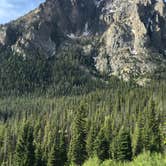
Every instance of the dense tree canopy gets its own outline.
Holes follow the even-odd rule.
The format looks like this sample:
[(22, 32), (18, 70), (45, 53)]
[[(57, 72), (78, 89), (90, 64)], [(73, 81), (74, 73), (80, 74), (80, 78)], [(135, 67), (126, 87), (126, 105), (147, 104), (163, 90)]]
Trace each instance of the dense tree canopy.
[[(54, 57), (50, 58), (39, 55), (35, 57), (23, 57), (16, 55), (6, 55), (0, 56), (1, 60), (0, 65), (0, 165), (11, 166), (15, 165), (22, 166), (52, 166), (56, 165), (60, 166), (73, 164), (77, 165), (81, 165), (89, 158), (96, 156), (102, 161), (109, 159), (120, 161), (128, 161), (132, 160), (141, 153), (145, 151), (161, 153), (165, 153), (166, 135), (166, 87), (165, 80), (160, 80), (152, 79), (151, 82), (143, 87), (136, 85), (133, 81), (125, 82), (114, 77), (109, 78), (100, 75), (92, 68), (86, 72), (83, 67), (92, 63), (92, 57), (82, 58), (80, 49), (73, 50), (68, 50), (58, 57)], [(96, 78), (90, 74), (95, 71)]]
[(35, 97), (32, 95), (20, 97), (7, 97), (0, 99), (0, 162), (12, 166), (13, 161), (19, 165), (31, 165), (27, 163), (33, 162), (37, 165), (50, 165), (65, 165), (65, 163), (74, 163), (78, 165), (82, 164), (88, 157), (98, 156), (99, 159), (104, 160), (110, 158), (117, 160), (131, 160), (142, 152), (145, 151), (164, 153), (165, 147), (165, 109), (166, 89), (165, 82), (155, 83), (150, 86), (144, 87), (132, 86), (125, 83), (119, 83), (118, 88), (116, 88), (118, 81), (114, 84), (112, 80), (109, 88), (102, 89), (98, 89), (93, 92), (82, 95), (61, 97), (47, 97), (43, 96), (39, 97)]

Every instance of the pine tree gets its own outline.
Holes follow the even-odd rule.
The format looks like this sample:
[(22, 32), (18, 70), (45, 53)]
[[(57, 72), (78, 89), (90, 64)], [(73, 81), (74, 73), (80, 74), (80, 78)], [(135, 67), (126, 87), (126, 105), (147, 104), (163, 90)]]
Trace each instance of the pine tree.
[(133, 156), (136, 156), (142, 152), (143, 148), (142, 132), (143, 128), (143, 123), (144, 123), (142, 118), (142, 114), (140, 110), (138, 117), (138, 123), (137, 121), (134, 129), (133, 138), (133, 142), (132, 140), (133, 144)]
[(141, 134), (139, 126), (140, 125), (136, 123), (135, 129), (133, 135), (134, 135), (133, 138), (133, 156), (136, 156), (141, 153), (142, 149), (142, 145)]
[(49, 153), (48, 157), (47, 166), (64, 166), (67, 161), (67, 145), (65, 136), (65, 132), (61, 130), (57, 130), (52, 136), (50, 141), (52, 142), (51, 151)]
[(150, 138), (151, 136), (150, 143), (150, 151), (155, 152), (159, 152), (161, 149), (162, 139), (161, 141), (160, 125), (159, 118), (157, 118), (156, 111), (157, 111), (155, 106), (155, 102), (152, 100), (150, 100), (150, 108), (149, 112), (150, 112), (149, 120), (149, 124)]
[(36, 145), (35, 156), (35, 166), (43, 166), (47, 165), (45, 163), (45, 159), (44, 161), (43, 156), (42, 149), (40, 144), (38, 144)]
[(34, 143), (33, 128), (29, 123), (25, 123), (23, 127), (23, 129), (19, 139), (17, 143), (15, 159), (15, 165), (18, 166), (30, 166), (35, 165), (35, 148)]
[(86, 157), (86, 127), (85, 114), (85, 110), (83, 106), (81, 106), (81, 108), (77, 111), (76, 116), (72, 125), (71, 139), (70, 144), (69, 150), (68, 157), (71, 163), (73, 163), (77, 165), (80, 165), (85, 161)]
[(112, 140), (111, 145), (110, 143), (109, 155), (110, 153), (110, 158), (116, 160), (118, 157), (117, 153), (118, 145), (118, 139), (116, 135)]
[(94, 149), (96, 153), (96, 155), (97, 155), (99, 159), (104, 161), (104, 160), (109, 158), (109, 143), (106, 138), (105, 135), (104, 131), (105, 130), (101, 129), (97, 136), (96, 140), (95, 141), (95, 145)]
[(64, 130), (60, 135), (59, 146), (60, 154), (61, 164), (58, 166), (64, 166), (67, 161), (67, 144), (65, 132)]
[(143, 149), (145, 151), (150, 151), (151, 144), (151, 140), (150, 142), (152, 135), (149, 133), (151, 133), (149, 127), (148, 122), (145, 121), (145, 123), (142, 131), (142, 135)]
[(93, 157), (94, 155), (94, 145), (97, 134), (97, 130), (95, 126), (96, 125), (92, 123), (90, 129), (90, 131), (88, 133), (86, 143), (86, 151), (88, 155), (88, 157)]
[(51, 149), (51, 152), (49, 153), (47, 166), (61, 166), (61, 161), (60, 156), (61, 158), (60, 153), (58, 147), (58, 145), (54, 144)]
[(111, 143), (112, 139), (113, 132), (112, 131), (112, 121), (111, 116), (106, 116), (105, 118), (104, 127), (103, 127), (105, 134), (105, 136), (108, 142)]
[(145, 116), (142, 116), (142, 120), (144, 124), (143, 124), (141, 132), (141, 137), (143, 149), (145, 151), (149, 151), (150, 149), (150, 140), (151, 138), (149, 126), (149, 114), (148, 109), (146, 106), (143, 111), (143, 114), (141, 114)]
[(132, 158), (132, 148), (131, 143), (130, 132), (127, 130), (123, 128), (120, 131), (118, 138), (118, 144), (117, 148), (118, 146), (117, 153), (117, 160), (123, 161), (128, 160), (130, 161)]

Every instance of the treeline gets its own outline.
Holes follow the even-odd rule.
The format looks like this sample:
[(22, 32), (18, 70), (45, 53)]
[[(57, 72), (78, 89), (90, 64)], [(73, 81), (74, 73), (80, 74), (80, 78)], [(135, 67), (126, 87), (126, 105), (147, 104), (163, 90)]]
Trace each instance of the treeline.
[(93, 92), (83, 95), (63, 97), (34, 97), (31, 95), (24, 97), (11, 97), (0, 99), (0, 165), (11, 166), (52, 166), (56, 165), (60, 166), (73, 164), (76, 165), (81, 165), (89, 158), (96, 156), (102, 161), (109, 159), (117, 161), (131, 161), (138, 155), (145, 151), (164, 153), (165, 149), (166, 107), (166, 86), (165, 82), (161, 82), (153, 83), (149, 86), (145, 87), (138, 87), (129, 83), (121, 83), (117, 84), (117, 80), (112, 80), (108, 89), (98, 89)]

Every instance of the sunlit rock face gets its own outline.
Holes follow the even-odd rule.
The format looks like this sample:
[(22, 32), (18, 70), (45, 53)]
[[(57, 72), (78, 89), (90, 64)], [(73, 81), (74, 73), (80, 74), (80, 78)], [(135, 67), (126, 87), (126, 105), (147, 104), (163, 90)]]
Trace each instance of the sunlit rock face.
[[(48, 57), (52, 56), (56, 56), (57, 52), (64, 44), (77, 40), (86, 40), (93, 39), (97, 43), (98, 47), (93, 45), (89, 46), (82, 46), (85, 51), (90, 53), (93, 49), (97, 49), (94, 55), (95, 67), (101, 74), (116, 75), (126, 80), (132, 77), (136, 78), (156, 70), (159, 64), (155, 62), (158, 61), (162, 66), (165, 62), (166, 46), (166, 21), (165, 2), (162, 0), (47, 0), (45, 3), (41, 4), (38, 8), (17, 20), (5, 25), (0, 25), (0, 48), (9, 48), (14, 52), (19, 54), (28, 55), (43, 54)], [(92, 49), (86, 51), (85, 48)]]
[(157, 68), (156, 61), (158, 59), (163, 62), (162, 56), (158, 54), (160, 53), (164, 55), (165, 51), (165, 39), (166, 31), (165, 5), (164, 1), (146, 0), (104, 0), (106, 1), (101, 1), (102, 7), (100, 16), (100, 20), (106, 24), (106, 29), (101, 37), (104, 44), (100, 49), (98, 57), (96, 59), (96, 66), (99, 71), (112, 75), (118, 75), (122, 78), (126, 80), (134, 77), (136, 78), (147, 73), (151, 73), (153, 71)]

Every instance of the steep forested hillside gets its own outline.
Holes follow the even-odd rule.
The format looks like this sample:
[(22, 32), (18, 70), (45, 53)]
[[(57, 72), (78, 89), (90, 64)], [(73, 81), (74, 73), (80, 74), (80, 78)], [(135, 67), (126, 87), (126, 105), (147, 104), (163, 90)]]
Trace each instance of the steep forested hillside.
[(105, 89), (97, 89), (92, 92), (79, 95), (72, 95), (64, 97), (56, 97), (46, 96), (36, 97), (32, 95), (13, 97), (4, 97), (0, 99), (0, 159), (1, 165), (7, 165), (12, 166), (19, 165), (23, 166), (38, 165), (36, 166), (47, 165), (49, 166), (58, 165), (58, 166), (73, 163), (80, 166), (86, 160), (91, 157), (97, 156), (101, 162), (110, 158), (115, 161), (130, 161), (143, 152), (147, 151), (160, 153), (164, 155), (165, 147), (165, 138), (166, 133), (165, 128), (166, 104), (166, 89), (165, 82), (152, 82), (148, 87), (139, 87), (130, 83), (124, 83), (115, 79), (111, 79)]
[[(157, 72), (159, 67), (162, 70), (166, 68), (166, 21), (166, 4), (164, 0), (81, 0), (47, 0), (37, 8), (26, 15), (16, 20), (0, 26), (0, 52), (7, 49), (23, 57), (35, 56), (39, 54), (47, 58), (56, 57), (57, 59), (59, 52), (63, 53), (64, 49), (68, 49), (68, 45), (76, 46), (79, 41), (77, 40), (84, 40), (87, 42), (80, 43), (80, 47), (84, 52), (86, 56), (92, 56), (94, 60), (94, 63), (90, 65), (102, 74), (109, 76), (115, 75), (128, 81), (131, 77), (138, 82), (142, 81), (142, 77), (146, 78), (146, 74)], [(86, 66), (82, 70), (86, 71), (90, 68)], [(95, 51), (95, 55), (91, 53)]]
[[(78, 165), (82, 165), (85, 161), (85, 165), (95, 162), (99, 165), (107, 163), (116, 164), (127, 162), (126, 164), (131, 164), (137, 162), (143, 162), (142, 159), (134, 159), (139, 155), (147, 157), (148, 160), (164, 161), (166, 137), (166, 95), (165, 70), (152, 74), (147, 75), (148, 82), (142, 86), (136, 84), (132, 78), (127, 83), (115, 77), (108, 77), (107, 74), (100, 74), (93, 66), (93, 56), (86, 56), (78, 44), (73, 47), (69, 45), (67, 51), (65, 47), (63, 52), (59, 52), (57, 57), (46, 57), (40, 54), (32, 56), (23, 57), (13, 53), (1, 53), (0, 69), (0, 164), (4, 166), (52, 166), (56, 165), (61, 166), (73, 164)], [(157, 153), (155, 158), (152, 153)], [(95, 50), (91, 54), (95, 54)]]
[(31, 56), (23, 57), (13, 53), (3, 52), (0, 55), (0, 88), (1, 96), (8, 95), (19, 95), (34, 92), (40, 94), (44, 94), (49, 93), (49, 95), (62, 95), (79, 94), (83, 93), (83, 91), (87, 92), (91, 91), (97, 87), (101, 87), (105, 85), (104, 80), (100, 80), (101, 76), (95, 69), (92, 65), (94, 62), (92, 56), (88, 56), (84, 55), (83, 50), (77, 46), (70, 46), (66, 48), (61, 52), (59, 52), (56, 57), (46, 57), (42, 54), (38, 54)]

